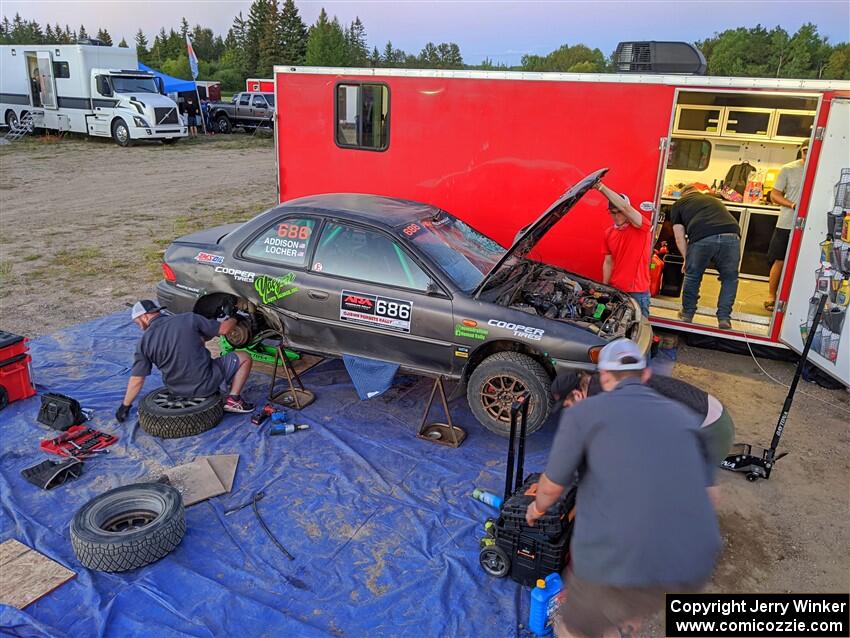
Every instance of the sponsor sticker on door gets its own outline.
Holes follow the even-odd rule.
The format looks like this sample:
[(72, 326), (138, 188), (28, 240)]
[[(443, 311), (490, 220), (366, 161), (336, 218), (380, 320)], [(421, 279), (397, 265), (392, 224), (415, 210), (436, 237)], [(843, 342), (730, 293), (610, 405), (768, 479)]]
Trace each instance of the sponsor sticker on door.
[(343, 290), (340, 299), (340, 320), (348, 322), (372, 326), (383, 329), (409, 333), (413, 302), (352, 291)]

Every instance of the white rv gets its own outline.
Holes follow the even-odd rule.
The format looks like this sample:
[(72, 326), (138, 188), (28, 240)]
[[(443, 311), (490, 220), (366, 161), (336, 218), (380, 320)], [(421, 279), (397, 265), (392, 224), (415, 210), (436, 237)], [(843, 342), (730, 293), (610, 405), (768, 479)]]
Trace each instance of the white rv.
[(154, 75), (139, 70), (135, 49), (78, 44), (74, 45), (0, 45), (0, 122), (14, 128), (29, 113), (35, 128), (82, 133), (94, 136), (111, 137), (121, 146), (126, 146), (139, 139), (158, 139), (171, 144), (188, 133), (174, 101), (162, 94), (162, 85)]

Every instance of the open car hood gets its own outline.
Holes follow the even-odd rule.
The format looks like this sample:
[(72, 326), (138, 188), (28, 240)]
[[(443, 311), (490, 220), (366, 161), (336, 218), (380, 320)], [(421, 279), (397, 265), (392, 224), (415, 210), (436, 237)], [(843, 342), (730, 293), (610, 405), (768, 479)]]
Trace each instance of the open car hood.
[(607, 173), (608, 169), (602, 168), (588, 175), (572, 186), (532, 223), (525, 227), (519, 236), (505, 254), (487, 274), (473, 292), (473, 297), (477, 298), (490, 282), (499, 277), (501, 272), (510, 268), (529, 253), (549, 230), (568, 213), (577, 202)]

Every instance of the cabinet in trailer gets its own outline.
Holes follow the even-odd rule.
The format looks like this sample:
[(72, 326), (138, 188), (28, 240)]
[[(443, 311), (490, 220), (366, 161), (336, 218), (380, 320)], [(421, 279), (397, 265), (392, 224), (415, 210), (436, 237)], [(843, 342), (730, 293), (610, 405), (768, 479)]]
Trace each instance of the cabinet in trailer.
[(677, 107), (674, 125), (674, 133), (687, 134), (719, 135), (721, 130), (723, 116), (725, 111), (725, 107), (694, 105), (685, 105)]
[(794, 110), (777, 110), (774, 119), (774, 127), (771, 135), (771, 139), (778, 141), (800, 142), (805, 139), (809, 139), (811, 135), (815, 120), (816, 111)]
[(729, 137), (751, 139), (766, 139), (770, 138), (775, 113), (774, 109), (734, 107), (728, 107), (726, 111), (722, 132), (722, 136)]

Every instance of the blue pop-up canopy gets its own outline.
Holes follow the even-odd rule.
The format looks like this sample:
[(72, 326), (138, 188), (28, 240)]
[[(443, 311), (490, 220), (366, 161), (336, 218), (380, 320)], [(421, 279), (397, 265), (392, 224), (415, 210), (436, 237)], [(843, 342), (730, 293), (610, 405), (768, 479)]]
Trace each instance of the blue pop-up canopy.
[(196, 85), (193, 80), (185, 80), (169, 76), (161, 72), (151, 68), (139, 61), (139, 69), (153, 74), (163, 80), (165, 93), (177, 93), (187, 91), (196, 91)]

